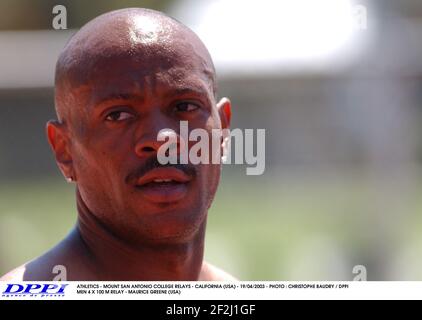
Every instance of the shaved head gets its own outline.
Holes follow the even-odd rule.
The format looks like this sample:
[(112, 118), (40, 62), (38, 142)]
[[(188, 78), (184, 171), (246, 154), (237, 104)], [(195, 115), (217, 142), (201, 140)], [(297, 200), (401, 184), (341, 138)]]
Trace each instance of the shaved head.
[(131, 60), (135, 63), (142, 63), (148, 67), (143, 70), (138, 68), (136, 77), (150, 76), (151, 70), (168, 70), (172, 67), (173, 77), (182, 79), (183, 75), (173, 66), (179, 62), (185, 68), (201, 72), (206, 79), (214, 95), (216, 91), (215, 69), (211, 58), (205, 46), (195, 33), (178, 21), (160, 12), (148, 9), (138, 8), (130, 8), (109, 12), (94, 19), (81, 28), (70, 40), (62, 51), (56, 64), (55, 83), (56, 92), (55, 96), (56, 110), (60, 121), (67, 118), (69, 109), (78, 103), (73, 96), (74, 90), (82, 89), (91, 81), (100, 75), (102, 69), (113, 67), (114, 60), (121, 59)]
[[(160, 130), (168, 130), (181, 142), (180, 124), (184, 121), (189, 122), (189, 131), (199, 128), (205, 130), (210, 138), (214, 129), (224, 129), (229, 127), (231, 111), (229, 99), (223, 98), (217, 103), (215, 95), (215, 72), (212, 60), (204, 44), (189, 28), (162, 13), (151, 10), (131, 8), (110, 12), (93, 19), (78, 31), (68, 42), (59, 57), (56, 68), (55, 89), (55, 105), (59, 121), (50, 121), (47, 126), (47, 135), (63, 175), (77, 184), (78, 204), (81, 223), (93, 216), (121, 239), (131, 243), (170, 241), (186, 241), (205, 229), (207, 211), (216, 192), (221, 172), (221, 164), (186, 164), (173, 169), (189, 178), (189, 182), (177, 181), (177, 177), (170, 175), (170, 181), (176, 181), (174, 185), (164, 185), (154, 189), (155, 185), (139, 186), (139, 178), (147, 172), (161, 168), (157, 158), (158, 150), (164, 142), (157, 139)], [(188, 141), (187, 150), (193, 144)], [(221, 140), (221, 150), (225, 146)]]

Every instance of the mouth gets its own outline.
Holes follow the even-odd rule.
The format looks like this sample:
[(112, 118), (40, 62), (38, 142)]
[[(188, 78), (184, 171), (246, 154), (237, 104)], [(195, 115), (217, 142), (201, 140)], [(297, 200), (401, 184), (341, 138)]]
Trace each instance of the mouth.
[(135, 186), (137, 190), (139, 190), (146, 199), (154, 203), (168, 203), (178, 201), (184, 198), (188, 191), (188, 186), (191, 181), (191, 177), (186, 174), (182, 171), (178, 169), (170, 167), (165, 168), (157, 168), (150, 171), (146, 174), (138, 179)]

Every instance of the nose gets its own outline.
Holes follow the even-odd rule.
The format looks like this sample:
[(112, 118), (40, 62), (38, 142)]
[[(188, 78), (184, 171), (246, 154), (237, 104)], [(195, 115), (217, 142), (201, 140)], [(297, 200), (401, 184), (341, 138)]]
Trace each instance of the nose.
[(161, 146), (169, 141), (174, 141), (175, 145), (170, 148), (177, 148), (177, 154), (179, 155), (184, 147), (184, 141), (177, 131), (174, 130), (162, 122), (157, 119), (150, 119), (150, 125), (146, 126), (142, 126), (142, 131), (141, 136), (138, 140), (135, 146), (135, 152), (137, 156), (143, 158), (147, 158), (156, 155)]

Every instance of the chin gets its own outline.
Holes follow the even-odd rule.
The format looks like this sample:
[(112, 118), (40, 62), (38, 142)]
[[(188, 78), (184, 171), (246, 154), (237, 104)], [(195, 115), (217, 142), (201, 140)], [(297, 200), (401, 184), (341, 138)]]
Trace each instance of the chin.
[(170, 206), (163, 206), (153, 214), (139, 220), (139, 231), (142, 230), (143, 238), (146, 238), (156, 243), (183, 243), (191, 240), (205, 227), (207, 214), (206, 210), (194, 210), (191, 208), (181, 208)]

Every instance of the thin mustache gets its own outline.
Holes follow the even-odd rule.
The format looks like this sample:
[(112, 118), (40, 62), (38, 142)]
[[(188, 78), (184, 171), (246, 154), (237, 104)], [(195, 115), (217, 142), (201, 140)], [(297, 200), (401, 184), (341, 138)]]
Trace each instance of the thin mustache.
[(126, 179), (125, 179), (127, 183), (134, 184), (140, 178), (146, 174), (150, 171), (157, 168), (174, 168), (179, 170), (183, 172), (190, 177), (195, 177), (197, 172), (195, 167), (191, 164), (170, 164), (163, 165), (159, 163), (156, 157), (152, 157), (147, 160), (144, 165), (143, 165), (128, 175)]

